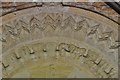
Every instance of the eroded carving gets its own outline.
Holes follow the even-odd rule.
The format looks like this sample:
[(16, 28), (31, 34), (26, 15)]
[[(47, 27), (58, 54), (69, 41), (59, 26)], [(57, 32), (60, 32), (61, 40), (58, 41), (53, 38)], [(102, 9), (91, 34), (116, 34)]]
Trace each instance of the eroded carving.
[(30, 33), (30, 27), (27, 23), (22, 20), (20, 20), (19, 23), (20, 23), (19, 26), (21, 26), (23, 30), (24, 30), (29, 33)]
[(84, 28), (85, 24), (85, 20), (83, 20), (78, 22), (77, 21), (75, 28), (74, 26), (74, 30), (78, 31), (82, 29), (83, 26)]
[(43, 28), (42, 28), (40, 23), (41, 23), (37, 18), (33, 17), (30, 21), (30, 27), (31, 25), (30, 30), (32, 30), (32, 33), (36, 27), (37, 28), (41, 30), (43, 30)]
[[(63, 20), (63, 15), (65, 14), (51, 13), (53, 14), (49, 15), (48, 14), (44, 16), (42, 17), (44, 18), (40, 18), (43, 20), (40, 20), (36, 17), (38, 16), (34, 16), (27, 21), (29, 22), (27, 22), (22, 19), (16, 20), (18, 21), (12, 22), (15, 24), (9, 25), (10, 24), (3, 25), (4, 27), (2, 28), (6, 30), (3, 30), (3, 35), (2, 33), (3, 37), (2, 36), (1, 41), (5, 42), (9, 41), (6, 39), (10, 37), (15, 37), (11, 39), (17, 39), (15, 38), (21, 36), (21, 30), (22, 32), (23, 30), (22, 35), (24, 35), (23, 31), (24, 33), (24, 31), (28, 33), (30, 35), (32, 34), (35, 29), (36, 27), (36, 29), (40, 29), (42, 31), (46, 29), (50, 26), (50, 28), (53, 28), (51, 29), (56, 30), (56, 28), (61, 27), (62, 30), (68, 28), (70, 28), (75, 31), (79, 31), (83, 28), (87, 26), (85, 25), (88, 25), (88, 21), (87, 23), (86, 18), (84, 20), (81, 16), (80, 19), (82, 20), (76, 20), (75, 21), (74, 16), (70, 15), (68, 15), (68, 17), (64, 19)], [(101, 24), (98, 23), (94, 26), (90, 26), (84, 29), (88, 30), (87, 31), (87, 36), (85, 36), (85, 37), (89, 36), (93, 34), (95, 34), (100, 37), (98, 37), (98, 41), (108, 40), (109, 36), (110, 38), (113, 31), (108, 32), (104, 32), (100, 35), (97, 34), (96, 32), (98, 31), (99, 27)], [(120, 46), (118, 45), (113, 45), (109, 48), (111, 49), (113, 48), (117, 48)], [(52, 15), (56, 15), (56, 19), (55, 16)], [(11, 35), (13, 36), (8, 36)], [(25, 36), (22, 36), (22, 38), (23, 37)], [(84, 34), (86, 34), (85, 32)]]
[(68, 27), (72, 28), (75, 27), (76, 22), (75, 21), (72, 16), (67, 17), (64, 21), (64, 24), (63, 28), (66, 29)]
[[(27, 32), (29, 36), (30, 34), (32, 37), (32, 34), (35, 29), (40, 29), (44, 34), (44, 30), (46, 30), (50, 28), (52, 28), (53, 32), (59, 27), (61, 28), (61, 31), (65, 31), (66, 28), (69, 28), (71, 31), (79, 33), (79, 31), (85, 27), (87, 23), (85, 19), (83, 20), (78, 20), (74, 19), (74, 16), (68, 15), (68, 17), (64, 19), (63, 19), (61, 14), (58, 14), (56, 19), (52, 16), (47, 14), (47, 16), (41, 18), (43, 19), (41, 20), (36, 16), (29, 19), (31, 20), (28, 20), (29, 23), (21, 19), (17, 21), (17, 22), (12, 25), (10, 24), (6, 24), (2, 26), (4, 26), (3, 31), (3, 35), (1, 39), (2, 42), (6, 42), (10, 40), (7, 39), (12, 36), (14, 37), (13, 40), (17, 37), (21, 36), (21, 32), (22, 30), (22, 35), (24, 35), (24, 32)], [(89, 68), (93, 67), (94, 64), (95, 68), (97, 67), (95, 74), (98, 75), (100, 74), (101, 75), (100, 77), (107, 77), (102, 75), (102, 73), (108, 76), (110, 75), (113, 76), (112, 70), (114, 72), (113, 66), (111, 70), (111, 68), (106, 69), (105, 67), (108, 66), (106, 60), (105, 60), (99, 55), (95, 52), (88, 49), (79, 47), (73, 44), (61, 43), (55, 48), (54, 52), (55, 51), (59, 57), (55, 58), (58, 59), (62, 56), (61, 55), (61, 53), (66, 54), (68, 54), (73, 57), (74, 60), (78, 60), (79, 62), (79, 59), (84, 58), (83, 60), (86, 60), (83, 62), (87, 61), (85, 62), (87, 63), (83, 63), (90, 67)], [(18, 63), (21, 60), (24, 60), (20, 62), (25, 63), (23, 62), (28, 61), (36, 57), (43, 58), (43, 54), (45, 54), (49, 53), (49, 50), (48, 50), (44, 47), (41, 48), (40, 45), (36, 44), (34, 44), (34, 47), (29, 45), (25, 46), (17, 51), (18, 52), (15, 52), (14, 56), (18, 61)], [(113, 32), (113, 31), (108, 32), (104, 32), (99, 36), (97, 33), (100, 27), (98, 26), (103, 24), (98, 24), (94, 26), (90, 26), (87, 28), (85, 28), (87, 32), (83, 34), (88, 35), (83, 37), (87, 37), (92, 35), (95, 34), (100, 37), (97, 37), (99, 38), (94, 40), (97, 40), (102, 41), (107, 40), (111, 37), (113, 36), (111, 36)], [(119, 44), (115, 44), (110, 47), (110, 49), (115, 49), (119, 47), (120, 46)], [(4, 65), (4, 68), (7, 68), (8, 66), (9, 65)], [(102, 69), (102, 72), (100, 73), (99, 70), (100, 69)], [(48, 54), (46, 57), (50, 57)], [(63, 55), (62, 55), (63, 58), (65, 56)], [(43, 36), (45, 35), (43, 34), (42, 34)], [(21, 37), (24, 38), (24, 36)], [(27, 41), (29, 39), (28, 37)], [(54, 12), (53, 14), (55, 14)], [(37, 31), (36, 33), (38, 33)], [(61, 34), (60, 32), (59, 34)], [(70, 33), (69, 35), (71, 35)], [(30, 55), (30, 59), (29, 57)], [(114, 74), (116, 74), (115, 72)]]
[(109, 49), (118, 49), (120, 46), (120, 42), (118, 41), (117, 41), (109, 47), (111, 48)]
[(41, 24), (45, 27), (42, 28), (46, 28), (48, 26), (52, 27), (54, 30), (56, 29), (55, 22), (53, 18), (51, 16), (47, 15), (43, 20), (42, 23), (44, 24)]
[(111, 36), (112, 32), (112, 31), (108, 32), (105, 32), (100, 35), (102, 36), (99, 36), (99, 41), (109, 40), (107, 39)]
[[(104, 73), (106, 76), (101, 75), (101, 77), (105, 77), (112, 76), (113, 74), (113, 70), (115, 69), (111, 66), (109, 66), (107, 61), (100, 56), (96, 52), (85, 48), (81, 48), (75, 45), (71, 44), (63, 43), (57, 44), (57, 46), (53, 48), (55, 49), (53, 50), (55, 53), (54, 55), (50, 55), (51, 53), (50, 54), (48, 49), (48, 52), (46, 48), (45, 49), (46, 45), (45, 44), (42, 46), (40, 45), (42, 44), (36, 43), (38, 44), (33, 44), (29, 45), (31, 44), (25, 46), (21, 46), (20, 48), (15, 51), (13, 49), (12, 53), (16, 56), (12, 56), (16, 58), (17, 59), (13, 59), (14, 61), (12, 62), (15, 62), (15, 60), (20, 60), (13, 66), (18, 65), (19, 65), (19, 62), (25, 63), (25, 61), (37, 61), (39, 59), (45, 59), (49, 58), (47, 59), (51, 58), (56, 57), (57, 54), (57, 58), (54, 59), (59, 59), (61, 57), (65, 57), (65, 55), (60, 56), (60, 53), (59, 52), (63, 51), (63, 54), (66, 54), (66, 52), (70, 54), (68, 55), (72, 55), (67, 57), (68, 58), (72, 56), (74, 57), (72, 59), (76, 61), (77, 59), (78, 61), (83, 58), (84, 58), (83, 61), (84, 59), (84, 63), (81, 62), (81, 61), (78, 63), (85, 65), (87, 69), (91, 69), (89, 70), (94, 71), (94, 75), (95, 75), (99, 76), (97, 75), (102, 74)], [(5, 64), (3, 64), (4, 69), (5, 68), (9, 67), (9, 65)], [(41, 56), (36, 56), (39, 54)], [(10, 64), (13, 64), (11, 61)], [(18, 67), (14, 68), (17, 69), (17, 68)], [(37, 47), (40, 46), (41, 46), (41, 47)], [(101, 69), (100, 71), (98, 70)], [(21, 51), (22, 49), (22, 53)], [(58, 51), (58, 55), (57, 53)], [(49, 56), (48, 54), (49, 52)], [(44, 58), (43, 57), (44, 55)], [(38, 58), (39, 57), (41, 58)], [(100, 72), (101, 71), (103, 72)]]
[(95, 52), (90, 50), (88, 52), (88, 58), (92, 61), (98, 60), (97, 59), (99, 56), (100, 55)]
[(6, 64), (2, 63), (3, 67), (4, 69), (5, 67), (5, 69), (9, 67), (9, 64)]
[(62, 50), (69, 52), (70, 51), (68, 45), (69, 44), (61, 43), (58, 47), (59, 52), (60, 51), (64, 51)]
[(91, 34), (95, 34), (98, 28), (99, 28), (99, 24), (96, 25), (91, 27), (90, 30), (89, 30), (87, 35), (90, 36)]
[(20, 59), (21, 57), (18, 53), (14, 53), (16, 58), (16, 59)]
[(109, 74), (112, 70), (113, 68), (109, 66), (110, 67), (108, 67), (104, 70), (106, 74)]

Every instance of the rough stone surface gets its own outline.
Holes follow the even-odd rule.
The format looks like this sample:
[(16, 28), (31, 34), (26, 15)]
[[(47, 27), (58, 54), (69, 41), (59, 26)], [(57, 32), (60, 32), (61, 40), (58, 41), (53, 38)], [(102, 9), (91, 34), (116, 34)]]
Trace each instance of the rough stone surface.
[[(100, 13), (105, 15), (114, 20), (118, 22), (118, 14), (108, 6), (104, 3), (102, 2), (64, 2), (61, 4), (67, 5), (80, 7), (92, 10)], [(15, 3), (11, 2), (2, 2), (2, 4), (0, 4), (2, 8), (2, 14), (5, 14), (10, 12), (17, 11), (17, 10), (26, 8), (36, 6), (41, 6), (42, 2), (35, 3), (33, 2), (13, 2)]]
[(35, 7), (29, 8), (11, 13), (8, 14), (1, 17), (3, 21), (1, 25), (0, 29), (2, 32), (1, 36), (2, 35), (0, 39), (2, 43), (2, 65), (3, 77), (14, 77), (47, 78), (65, 78), (69, 77), (76, 78), (117, 78), (118, 76), (118, 51), (119, 45), (117, 39), (118, 41), (118, 24), (105, 17), (87, 10), (82, 9), (74, 7), (67, 7), (63, 6), (60, 4), (51, 3), (47, 3), (40, 7)]

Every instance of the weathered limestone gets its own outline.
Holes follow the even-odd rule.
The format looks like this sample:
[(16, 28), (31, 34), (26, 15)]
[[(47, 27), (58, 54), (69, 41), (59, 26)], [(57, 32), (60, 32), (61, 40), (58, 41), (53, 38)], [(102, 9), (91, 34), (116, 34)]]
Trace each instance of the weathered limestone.
[[(94, 70), (94, 75), (97, 76), (100, 74), (98, 73), (103, 74), (103, 72), (106, 76), (101, 75), (101, 77), (107, 77), (105, 76), (112, 77), (112, 75), (110, 76), (108, 75), (112, 74), (112, 69), (113, 71), (114, 67), (107, 65), (111, 63), (107, 62), (106, 63), (105, 57), (98, 56), (98, 53), (94, 52), (96, 51), (86, 50), (86, 48), (81, 48), (76, 46), (76, 45), (64, 43), (59, 43), (61, 44), (55, 43), (59, 45), (58, 46), (54, 46), (53, 49), (51, 48), (52, 51), (46, 49), (46, 47), (50, 44), (52, 44), (48, 42), (47, 45), (45, 43), (42, 47), (41, 45), (43, 43), (33, 44), (24, 44), (27, 46), (22, 46), (21, 45), (20, 50), (18, 46), (18, 50), (14, 50), (14, 49), (10, 51), (11, 53), (8, 58), (8, 61), (12, 56), (12, 61), (9, 61), (9, 63), (3, 62), (3, 69), (4, 73), (7, 72), (9, 77), (14, 71), (14, 70), (18, 70), (16, 69), (20, 67), (16, 65), (20, 65), (22, 62), (22, 65), (25, 65), (26, 62), (29, 61), (33, 62), (36, 61), (43, 59), (44, 60), (50, 60), (58, 55), (60, 57), (58, 57), (54, 59), (58, 60), (63, 57), (66, 57), (67, 54), (71, 55), (71, 56), (67, 56), (68, 60), (70, 58), (72, 60), (76, 61), (77, 59), (77, 61), (81, 59), (84, 58), (83, 61), (83, 63), (80, 60), (79, 63), (79, 64), (83, 64), (86, 68), (86, 69), (91, 70), (92, 73)], [(12, 67), (13, 63), (14, 65), (14, 69), (10, 67)], [(103, 71), (104, 72), (99, 71), (101, 68)], [(104, 65), (103, 63), (102, 65), (103, 61), (105, 61)], [(38, 48), (38, 46), (41, 46), (41, 47)], [(14, 63), (15, 62), (17, 61), (17, 63)], [(72, 49), (70, 48), (73, 47)], [(57, 48), (57, 53), (56, 51)], [(69, 57), (73, 57), (71, 58)], [(6, 59), (5, 57), (4, 59)], [(9, 70), (9, 74), (8, 72)], [(117, 75), (116, 73), (115, 75)], [(75, 50), (72, 50), (73, 49)]]
[[(99, 78), (101, 77), (105, 78), (112, 77), (117, 77), (117, 61), (112, 59), (117, 54), (116, 51), (117, 50), (119, 46), (115, 47), (111, 47), (111, 45), (115, 45), (112, 43), (116, 43), (118, 45), (115, 41), (117, 40), (118, 33), (116, 32), (117, 30), (117, 24), (97, 14), (89, 12), (84, 10), (71, 7), (72, 8), (60, 6), (59, 4), (59, 7), (51, 6), (47, 7), (47, 5), (46, 5), (41, 8), (37, 8), (26, 9), (21, 12), (22, 11), (15, 12), (17, 16), (16, 17), (12, 17), (9, 19), (5, 18), (8, 16), (4, 16), (4, 21), (2, 27), (3, 33), (1, 39), (1, 40), (3, 44), (3, 57), (6, 61), (5, 63), (3, 59), (3, 77), (12, 77), (20, 71), (22, 66), (24, 70), (27, 66), (31, 73), (32, 73), (30, 69), (34, 69), (31, 67), (40, 67), (47, 72), (50, 72), (56, 75), (58, 77), (62, 77), (57, 75), (58, 74), (62, 75), (61, 71), (65, 72), (65, 76), (63, 77), (67, 77), (70, 72), (75, 68), (79, 69), (83, 71), (87, 74), (90, 73), (91, 77), (95, 78)], [(54, 66), (54, 72), (51, 72), (53, 70), (47, 65), (52, 64), (57, 66)], [(70, 65), (66, 68), (66, 66), (58, 66), (62, 64)], [(110, 52), (114, 52), (113, 56), (108, 55)], [(85, 14), (86, 12), (91, 13), (89, 14)], [(52, 76), (54, 75), (49, 75), (46, 77)], [(40, 76), (45, 76), (41, 74), (40, 74)], [(45, 70), (43, 67), (45, 67), (46, 66)], [(67, 69), (67, 70), (66, 71), (63, 69)], [(31, 11), (34, 10), (33, 12)], [(113, 27), (114, 24), (114, 29)]]

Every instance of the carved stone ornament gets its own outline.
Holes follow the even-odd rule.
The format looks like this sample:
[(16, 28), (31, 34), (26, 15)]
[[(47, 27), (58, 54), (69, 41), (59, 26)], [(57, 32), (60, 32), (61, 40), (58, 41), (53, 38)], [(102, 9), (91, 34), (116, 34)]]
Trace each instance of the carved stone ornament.
[[(2, 69), (3, 73), (2, 73), (4, 78), (20, 77), (31, 78), (68, 78), (82, 78), (117, 78), (118, 72), (117, 61), (119, 60), (114, 56), (117, 56), (117, 49), (118, 49), (120, 45), (116, 42), (118, 34), (117, 31), (118, 25), (112, 21), (98, 14), (85, 10), (79, 8), (71, 7), (66, 7), (61, 5), (57, 6), (51, 4), (52, 6), (45, 4), (45, 5), (46, 6), (29, 8), (11, 13), (8, 14), (1, 17), (2, 19), (3, 17), (3, 23), (0, 28), (2, 32), (0, 41), (2, 42), (2, 58), (3, 56), (2, 63)], [(109, 54), (112, 53), (114, 54)]]

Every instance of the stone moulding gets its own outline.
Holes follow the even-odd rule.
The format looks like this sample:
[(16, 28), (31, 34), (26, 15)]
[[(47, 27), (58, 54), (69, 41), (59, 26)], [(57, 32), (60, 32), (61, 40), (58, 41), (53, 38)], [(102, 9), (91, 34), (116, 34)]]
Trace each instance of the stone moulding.
[[(24, 66), (24, 68), (29, 67), (29, 71), (31, 69), (27, 64), (30, 60), (31, 62), (32, 63), (28, 65), (30, 65), (34, 64), (35, 66), (34, 61), (36, 60), (38, 64), (46, 65), (44, 63), (45, 63), (48, 64), (53, 62), (53, 66), (54, 65), (59, 67), (58, 64), (52, 61), (55, 57), (56, 61), (56, 62), (60, 60), (60, 64), (65, 62), (64, 60), (72, 61), (75, 62), (75, 70), (79, 68), (91, 76), (88, 77), (105, 78), (109, 77), (116, 78), (117, 76), (117, 68), (118, 60), (117, 58), (118, 54), (117, 50), (119, 46), (112, 48), (117, 44), (116, 42), (118, 38), (118, 24), (98, 14), (85, 10), (77, 8), (72, 7), (54, 6), (48, 6), (46, 5), (42, 7), (35, 7), (22, 10), (11, 13), (1, 17), (3, 22), (0, 28), (2, 32), (2, 36), (0, 40), (2, 41), (2, 49), (3, 63), (2, 61), (3, 69), (3, 76), (6, 77), (14, 77), (15, 74), (19, 73), (20, 69), (19, 65)], [(39, 77), (60, 77), (57, 72), (58, 71), (59, 72), (58, 68), (54, 67), (57, 73), (49, 71), (52, 73), (56, 73), (54, 75), (50, 75), (44, 76), (36, 76)], [(69, 64), (70, 70), (66, 71), (67, 73), (63, 76), (67, 77), (69, 73), (73, 70), (74, 70), (73, 66), (70, 66), (70, 62)], [(28, 76), (30, 77), (34, 77), (39, 73), (35, 73), (36, 75), (32, 74), (30, 74), (34, 76)], [(40, 43), (34, 44), (36, 41), (40, 41)], [(93, 74), (92, 74), (91, 71), (97, 72)], [(80, 41), (77, 44), (76, 41)], [(81, 63), (78, 66), (77, 63)], [(42, 38), (44, 40), (41, 42)], [(82, 63), (79, 62), (80, 59)], [(47, 45), (43, 45), (44, 44), (49, 44)], [(44, 46), (42, 48), (41, 45), (42, 45)], [(80, 65), (84, 66), (81, 68), (80, 67), (82, 66)], [(85, 67), (85, 69), (83, 69), (83, 67)], [(48, 62), (45, 61), (48, 60)], [(41, 63), (39, 63), (40, 60)], [(41, 61), (45, 62), (43, 63)], [(28, 43), (30, 44), (25, 44)], [(68, 59), (70, 58), (71, 60)], [(87, 72), (85, 71), (88, 70)]]
[[(7, 2), (1, 4), (3, 5), (0, 7), (4, 8), (2, 10), (2, 15), (1, 13), (2, 16), (7, 14), (21, 10), (28, 8), (37, 7), (41, 7), (45, 5), (43, 4), (51, 5), (49, 6), (61, 5), (65, 7), (66, 6), (80, 8), (94, 12), (103, 16), (109, 19), (110, 19), (115, 22), (119, 24), (120, 24), (117, 20), (118, 15), (115, 11), (110, 8), (104, 3), (103, 2), (101, 3), (97, 2), (93, 3), (91, 1), (91, 4), (84, 2), (80, 3), (72, 2), (53, 2), (51, 3), (47, 2), (49, 3), (43, 2), (18, 2), (14, 3), (10, 2), (12, 3), (5, 3)], [(115, 16), (117, 17), (114, 17)]]

